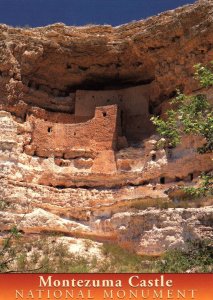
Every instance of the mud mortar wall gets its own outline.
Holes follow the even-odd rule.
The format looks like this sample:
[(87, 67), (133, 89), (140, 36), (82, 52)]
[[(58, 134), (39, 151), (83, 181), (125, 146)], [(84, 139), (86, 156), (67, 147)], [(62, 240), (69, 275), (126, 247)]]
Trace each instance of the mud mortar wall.
[(117, 104), (119, 108), (119, 112), (121, 131), (121, 136), (126, 136), (128, 140), (141, 140), (151, 135), (154, 131), (153, 125), (150, 120), (149, 107), (149, 100), (151, 91), (149, 87), (139, 86), (130, 88), (114, 90), (92, 91), (77, 91), (76, 94), (75, 113), (77, 116), (92, 117), (94, 114), (96, 106), (104, 106), (112, 104)]
[(38, 157), (48, 157), (52, 155), (56, 157), (62, 157), (67, 158), (75, 156), (75, 153), (82, 152), (83, 157), (85, 152), (87, 155), (99, 152), (105, 150), (111, 150), (116, 149), (117, 133), (117, 106), (112, 106), (102, 107), (96, 108), (94, 118), (84, 123), (70, 124), (65, 124), (46, 122), (40, 119), (36, 119), (32, 116), (33, 127), (32, 140), (30, 147)]

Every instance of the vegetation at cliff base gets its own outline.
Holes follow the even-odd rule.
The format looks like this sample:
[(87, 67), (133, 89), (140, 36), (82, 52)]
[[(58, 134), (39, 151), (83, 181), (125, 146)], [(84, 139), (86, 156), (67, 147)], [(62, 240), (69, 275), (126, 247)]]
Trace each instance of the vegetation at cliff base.
[(193, 273), (200, 272), (204, 273), (213, 271), (213, 246), (211, 240), (203, 240), (205, 241), (196, 240), (198, 241), (188, 242), (187, 246), (188, 246), (186, 250), (182, 251), (177, 249), (167, 251), (162, 258), (158, 263), (158, 271), (162, 273), (183, 273), (188, 272)]
[[(101, 257), (88, 255), (87, 257), (82, 254), (69, 252), (69, 246), (65, 243), (57, 241), (57, 237), (45, 236), (26, 238), (17, 232), (18, 236), (14, 236), (15, 240), (6, 241), (7, 245), (1, 253), (0, 258), (0, 272), (13, 272), (38, 273), (83, 273), (88, 272), (109, 273), (137, 273), (192, 272), (209, 272), (213, 271), (213, 249), (211, 241), (199, 241), (189, 242), (186, 250), (179, 250), (175, 249), (167, 251), (163, 256), (140, 256), (121, 247), (115, 244), (105, 243), (100, 247), (101, 253)], [(92, 247), (88, 239), (88, 247)]]

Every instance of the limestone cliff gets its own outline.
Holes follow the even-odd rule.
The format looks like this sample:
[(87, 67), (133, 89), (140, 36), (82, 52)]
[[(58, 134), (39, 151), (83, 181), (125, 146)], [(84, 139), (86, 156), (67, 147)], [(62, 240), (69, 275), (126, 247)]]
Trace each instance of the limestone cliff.
[[(158, 137), (150, 120), (151, 115), (162, 115), (168, 105), (168, 100), (174, 96), (177, 87), (186, 93), (202, 92), (193, 75), (194, 71), (193, 66), (197, 63), (207, 63), (213, 59), (213, 2), (205, 0), (144, 20), (116, 27), (106, 26), (71, 27), (60, 24), (56, 24), (41, 28), (14, 28), (0, 24), (0, 201), (5, 202), (5, 209), (0, 212), (1, 231), (4, 236), (15, 222), (24, 234), (51, 232), (59, 232), (71, 236), (113, 241), (140, 254), (157, 255), (172, 247), (185, 247), (185, 243), (188, 239), (213, 238), (213, 201), (211, 197), (200, 202), (189, 201), (186, 208), (181, 208), (183, 204), (178, 193), (178, 187), (187, 185), (194, 186), (199, 182), (198, 176), (203, 172), (211, 172), (213, 168), (212, 153), (200, 154), (195, 149), (204, 142), (195, 136), (183, 137), (182, 144), (173, 149), (158, 149), (156, 145)], [(206, 92), (209, 102), (213, 102), (213, 92), (211, 88)]]

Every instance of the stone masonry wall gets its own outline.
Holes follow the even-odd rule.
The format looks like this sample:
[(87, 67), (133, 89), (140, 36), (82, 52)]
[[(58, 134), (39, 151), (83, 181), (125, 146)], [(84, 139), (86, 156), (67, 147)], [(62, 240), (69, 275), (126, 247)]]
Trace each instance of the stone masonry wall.
[(128, 140), (140, 140), (149, 136), (153, 133), (153, 126), (150, 120), (149, 109), (149, 97), (150, 91), (149, 87), (143, 86), (130, 87), (132, 88), (113, 90), (102, 90), (98, 91), (80, 90), (76, 92), (76, 96), (75, 111), (76, 116), (87, 117), (94, 117), (95, 108), (98, 106), (104, 106), (113, 104), (117, 104), (119, 108), (121, 130), (120, 135), (126, 136)]
[(79, 154), (82, 156), (92, 155), (103, 150), (112, 150), (116, 148), (117, 132), (117, 108), (116, 104), (111, 106), (103, 107), (99, 107), (96, 109), (94, 118), (84, 123), (72, 124), (66, 124), (54, 123), (31, 117), (31, 121), (33, 125), (32, 142), (26, 148), (27, 153), (43, 157), (47, 157), (52, 156), (69, 158)]

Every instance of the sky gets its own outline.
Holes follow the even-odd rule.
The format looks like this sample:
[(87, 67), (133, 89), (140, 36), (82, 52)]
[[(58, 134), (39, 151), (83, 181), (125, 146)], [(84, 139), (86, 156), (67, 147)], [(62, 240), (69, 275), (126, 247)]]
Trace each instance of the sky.
[(173, 9), (179, 6), (196, 2), (195, 0), (0, 0), (0, 23), (3, 23), (14, 26), (25, 26), (27, 25), (31, 27), (43, 26), (58, 22), (64, 23), (67, 25), (76, 25), (74, 26), (90, 24), (110, 24), (115, 26), (137, 20), (143, 19), (149, 16), (154, 15), (169, 9)]

